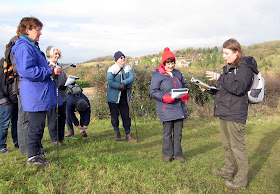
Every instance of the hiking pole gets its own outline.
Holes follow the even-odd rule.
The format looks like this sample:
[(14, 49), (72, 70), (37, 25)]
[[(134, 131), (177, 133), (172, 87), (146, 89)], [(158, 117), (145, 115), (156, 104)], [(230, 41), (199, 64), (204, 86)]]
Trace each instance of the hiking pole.
[(57, 166), (61, 165), (60, 164), (59, 157), (59, 144), (58, 141), (59, 143), (58, 139), (59, 135), (58, 127), (59, 129), (58, 124), (59, 124), (58, 119), (58, 115), (59, 117), (58, 112), (58, 77), (56, 74), (55, 78), (56, 86), (56, 121), (57, 137)]
[(77, 64), (75, 63), (71, 63), (73, 64), (65, 64), (65, 67), (62, 68), (62, 70), (65, 70), (69, 68), (77, 68)]
[[(134, 119), (135, 128), (136, 134), (137, 143), (139, 143), (137, 130), (136, 123), (136, 118), (134, 112), (134, 108), (132, 100), (132, 95), (131, 93), (131, 97), (130, 102), (132, 103), (130, 103), (132, 108), (132, 112)], [(132, 93), (133, 93), (133, 92), (132, 91)]]

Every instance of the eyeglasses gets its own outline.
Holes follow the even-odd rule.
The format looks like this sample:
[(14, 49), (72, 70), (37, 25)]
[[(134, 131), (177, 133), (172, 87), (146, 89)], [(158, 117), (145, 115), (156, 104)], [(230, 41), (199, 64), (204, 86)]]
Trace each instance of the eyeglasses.
[(166, 62), (165, 66), (166, 65), (171, 66), (175, 66), (175, 62)]
[(125, 59), (125, 56), (121, 56), (120, 59)]

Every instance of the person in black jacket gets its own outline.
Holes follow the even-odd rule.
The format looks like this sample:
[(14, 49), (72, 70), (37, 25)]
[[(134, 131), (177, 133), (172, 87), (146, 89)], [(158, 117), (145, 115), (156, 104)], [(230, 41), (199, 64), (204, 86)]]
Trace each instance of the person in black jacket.
[[(55, 77), (58, 90), (62, 100), (62, 105), (58, 107), (58, 115), (57, 115), (56, 108), (51, 109), (47, 111), (48, 128), (51, 139), (51, 143), (55, 145), (60, 144), (61, 144), (64, 139), (65, 130), (66, 114), (66, 101), (68, 97), (67, 88), (68, 87), (64, 86), (67, 79), (65, 72), (62, 70), (61, 74)], [(62, 58), (61, 57), (61, 52), (57, 47), (53, 46), (48, 46), (46, 50), (46, 55), (49, 66), (53, 68), (59, 66), (62, 68), (61, 64), (58, 63), (58, 59)], [(56, 116), (59, 116), (58, 117), (58, 125), (57, 127)], [(58, 128), (58, 133), (57, 131)]]
[(248, 181), (248, 157), (245, 142), (245, 127), (248, 111), (248, 98), (247, 93), (251, 86), (254, 73), (258, 73), (257, 64), (253, 57), (245, 57), (239, 42), (234, 39), (229, 39), (223, 43), (223, 57), (227, 64), (223, 68), (222, 75), (208, 70), (205, 75), (211, 80), (217, 80), (217, 90), (210, 90), (209, 93), (217, 95), (214, 102), (214, 116), (220, 118), (220, 124), (221, 138), (225, 152), (225, 165), (220, 169), (213, 169), (212, 173), (226, 179), (234, 178), (232, 181), (225, 180), (225, 185), (230, 189), (245, 189)]
[(3, 68), (4, 58), (1, 58), (0, 65), (0, 79), (1, 77), (0, 84), (0, 136), (0, 153), (5, 153), (10, 152), (8, 151), (6, 142), (7, 138), (9, 124), (10, 122), (12, 123), (11, 127), (11, 131), (13, 142), (14, 143), (16, 148), (18, 148), (17, 129), (18, 110), (17, 106), (17, 97), (15, 93), (13, 93), (12, 88), (12, 84), (8, 84), (6, 81)]

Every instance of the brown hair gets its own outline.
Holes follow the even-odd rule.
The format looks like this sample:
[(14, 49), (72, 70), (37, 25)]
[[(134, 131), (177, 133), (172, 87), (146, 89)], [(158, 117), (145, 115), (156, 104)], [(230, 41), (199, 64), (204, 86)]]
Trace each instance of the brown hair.
[(240, 62), (241, 58), (244, 57), (244, 56), (241, 45), (240, 44), (238, 41), (232, 38), (228, 40), (223, 43), (223, 48), (228, 49), (229, 49), (235, 52), (236, 51), (238, 51), (237, 57), (233, 63), (234, 68), (235, 67), (238, 67)]
[(175, 59), (173, 58), (168, 58), (168, 59), (164, 61), (164, 65), (165, 67), (166, 63), (175, 62)]
[(17, 28), (17, 32), (16, 32), (18, 37), (22, 34), (27, 35), (26, 30), (27, 29), (31, 30), (37, 27), (38, 27), (42, 28), (43, 26), (42, 22), (38, 19), (34, 17), (24, 17), (20, 22)]

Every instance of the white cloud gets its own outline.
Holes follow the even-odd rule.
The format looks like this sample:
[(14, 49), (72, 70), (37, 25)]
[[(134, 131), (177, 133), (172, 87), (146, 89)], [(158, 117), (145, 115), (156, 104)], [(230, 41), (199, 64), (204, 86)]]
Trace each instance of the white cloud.
[[(210, 1), (206, 0), (197, 1), (175, 0), (171, 1), (163, 0), (105, 0), (96, 2), (89, 0), (61, 0), (47, 2), (33, 1), (34, 5), (25, 6), (24, 4), (16, 6), (11, 3), (4, 4), (0, 2), (0, 6), (9, 7), (6, 12), (0, 13), (0, 27), (4, 32), (0, 39), (0, 43), (1, 47), (15, 34), (16, 28), (21, 18), (30, 15), (37, 17), (44, 23), (40, 44), (43, 51), (49, 45), (55, 45), (61, 49), (63, 53), (62, 63), (71, 61), (82, 62), (98, 56), (113, 55), (115, 51), (121, 50), (127, 55), (138, 56), (160, 52), (164, 47), (169, 46), (171, 50), (189, 47), (205, 47), (220, 46), (228, 38), (234, 37), (243, 45), (266, 41), (279, 39), (280, 28), (278, 24), (280, 19), (280, 15), (275, 8), (279, 7), (280, 2), (272, 0), (238, 0), (232, 1), (214, 0)], [(3, 48), (0, 48), (0, 52), (3, 52)]]

